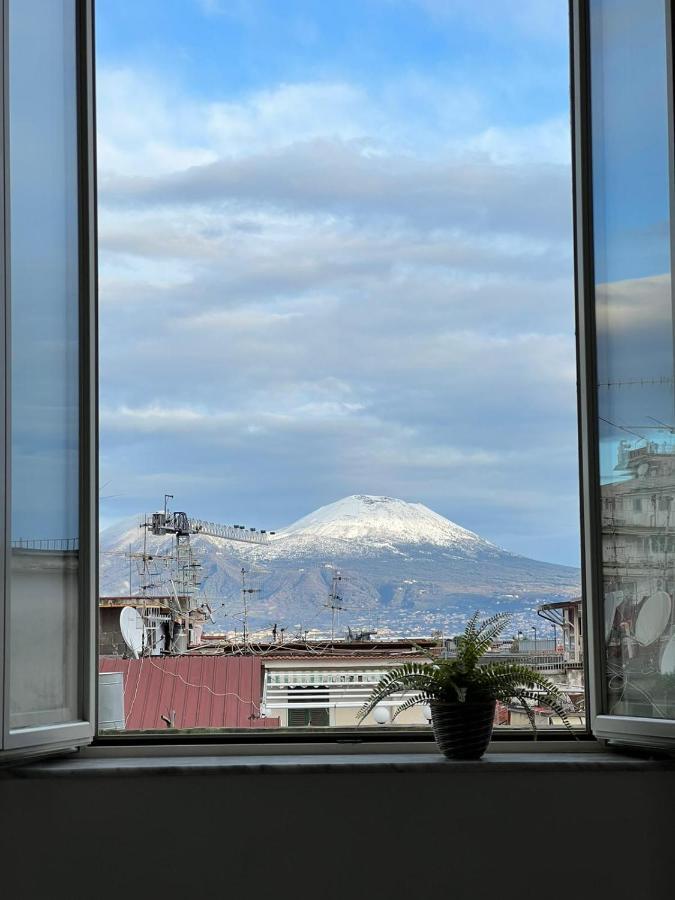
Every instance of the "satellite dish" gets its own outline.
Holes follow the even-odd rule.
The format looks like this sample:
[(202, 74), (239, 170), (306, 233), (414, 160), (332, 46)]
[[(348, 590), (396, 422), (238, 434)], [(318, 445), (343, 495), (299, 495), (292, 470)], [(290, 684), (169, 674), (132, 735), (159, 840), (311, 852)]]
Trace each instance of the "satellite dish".
[(660, 670), (661, 674), (675, 674), (675, 635), (673, 635), (667, 644), (660, 663)]
[(134, 607), (126, 606), (121, 610), (120, 617), (120, 627), (123, 639), (128, 648), (133, 654), (134, 658), (138, 658), (139, 654), (142, 650), (145, 642), (145, 629), (142, 617)]
[(638, 614), (635, 625), (635, 636), (638, 642), (644, 646), (651, 644), (661, 636), (669, 622), (672, 606), (672, 602), (669, 594), (662, 590), (657, 590), (646, 599)]

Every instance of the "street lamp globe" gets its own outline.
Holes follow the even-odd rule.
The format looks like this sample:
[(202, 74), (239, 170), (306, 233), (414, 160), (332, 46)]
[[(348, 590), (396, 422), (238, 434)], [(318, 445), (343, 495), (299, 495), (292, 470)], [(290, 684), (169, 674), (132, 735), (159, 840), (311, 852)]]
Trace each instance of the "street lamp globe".
[(390, 723), (391, 719), (391, 713), (389, 707), (382, 705), (377, 705), (373, 711), (373, 717), (376, 723), (380, 725), (385, 725)]

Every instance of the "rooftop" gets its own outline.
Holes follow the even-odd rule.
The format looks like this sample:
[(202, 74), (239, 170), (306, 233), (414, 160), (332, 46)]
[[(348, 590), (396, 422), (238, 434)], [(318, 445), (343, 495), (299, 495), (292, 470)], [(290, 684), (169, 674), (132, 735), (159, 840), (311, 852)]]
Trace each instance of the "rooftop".
[(184, 655), (175, 657), (142, 657), (138, 659), (124, 659), (117, 657), (99, 657), (99, 672), (122, 672), (124, 676), (124, 707), (127, 730), (165, 729), (171, 725), (178, 729), (196, 728), (267, 728), (280, 726), (277, 718), (260, 719), (260, 709), (262, 685), (262, 666), (260, 658), (255, 656), (195, 656)]

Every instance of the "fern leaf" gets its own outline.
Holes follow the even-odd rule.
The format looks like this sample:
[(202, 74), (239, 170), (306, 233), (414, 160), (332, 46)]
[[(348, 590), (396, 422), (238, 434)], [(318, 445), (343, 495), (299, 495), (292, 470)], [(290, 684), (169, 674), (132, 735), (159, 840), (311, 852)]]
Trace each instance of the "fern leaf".
[(399, 714), (412, 707), (419, 704), (429, 703), (434, 698), (425, 692), (423, 692), (412, 696), (399, 705), (395, 710), (392, 717), (392, 721), (396, 719)]
[(457, 653), (455, 658), (420, 662), (409, 662), (384, 674), (356, 716), (361, 721), (385, 698), (398, 694), (406, 695), (396, 710), (393, 717), (417, 704), (434, 700), (467, 702), (492, 699), (507, 703), (517, 702), (524, 709), (531, 727), (536, 731), (536, 718), (530, 703), (545, 704), (558, 716), (568, 730), (573, 731), (565, 707), (567, 701), (565, 695), (552, 681), (526, 665), (496, 660), (485, 663), (480, 662), (494, 641), (503, 631), (510, 617), (507, 613), (500, 612), (480, 622), (478, 610), (469, 619), (462, 635), (456, 638)]

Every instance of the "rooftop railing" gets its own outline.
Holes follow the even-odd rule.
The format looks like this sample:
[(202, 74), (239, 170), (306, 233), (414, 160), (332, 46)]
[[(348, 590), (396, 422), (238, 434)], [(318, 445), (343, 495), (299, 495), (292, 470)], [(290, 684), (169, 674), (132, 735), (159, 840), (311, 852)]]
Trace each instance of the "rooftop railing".
[(11, 542), (11, 548), (16, 549), (58, 552), (74, 552), (79, 550), (79, 538), (37, 539), (26, 539), (20, 538)]

